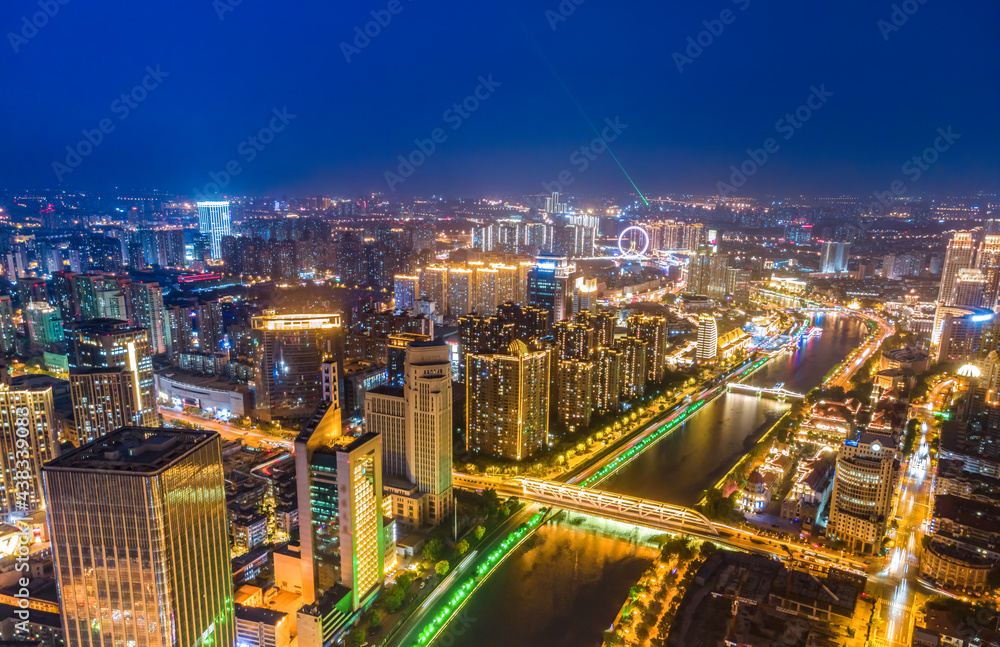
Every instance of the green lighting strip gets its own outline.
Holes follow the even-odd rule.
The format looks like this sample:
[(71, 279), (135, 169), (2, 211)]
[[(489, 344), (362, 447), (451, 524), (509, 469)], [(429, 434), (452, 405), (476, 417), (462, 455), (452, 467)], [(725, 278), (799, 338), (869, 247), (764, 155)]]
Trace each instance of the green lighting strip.
[(486, 555), (476, 568), (476, 574), (468, 577), (464, 581), (438, 611), (436, 615), (428, 621), (418, 635), (414, 647), (428, 645), (456, 614), (470, 595), (475, 589), (477, 584), (517, 546), (528, 534), (538, 526), (544, 517), (544, 511), (539, 511), (529, 521), (508, 535), (502, 543), (488, 555)]

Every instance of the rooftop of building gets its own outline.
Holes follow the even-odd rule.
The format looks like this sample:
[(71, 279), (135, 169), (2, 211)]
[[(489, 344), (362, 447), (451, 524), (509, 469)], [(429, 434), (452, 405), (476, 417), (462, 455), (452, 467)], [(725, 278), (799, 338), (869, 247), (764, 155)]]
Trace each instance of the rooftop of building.
[(403, 387), (388, 385), (380, 385), (368, 391), (369, 394), (376, 394), (397, 397), (401, 398), (404, 397), (405, 391)]
[(884, 357), (893, 361), (907, 363), (924, 361), (929, 359), (929, 354), (923, 350), (913, 346), (905, 346), (900, 348), (885, 350), (882, 353)]
[(287, 614), (276, 610), (264, 608), (243, 605), (237, 603), (233, 605), (234, 607), (235, 617), (240, 620), (276, 626), (286, 618)]
[(63, 454), (45, 465), (45, 471), (96, 471), (151, 475), (161, 472), (187, 455), (219, 438), (217, 432), (204, 430), (186, 430), (131, 426), (121, 428), (87, 444)]
[(249, 393), (250, 389), (247, 385), (215, 376), (198, 374), (173, 367), (156, 371), (159, 377), (178, 383), (200, 388), (221, 391), (233, 391), (243, 393)]
[(70, 372), (70, 377), (77, 376), (84, 376), (104, 374), (131, 374), (131, 370), (125, 366), (115, 366), (111, 367), (98, 367), (92, 368), (72, 369)]
[(1000, 533), (1000, 509), (989, 503), (968, 499), (946, 494), (935, 496), (933, 507), (933, 517), (946, 519), (958, 525), (965, 526), (989, 533)]

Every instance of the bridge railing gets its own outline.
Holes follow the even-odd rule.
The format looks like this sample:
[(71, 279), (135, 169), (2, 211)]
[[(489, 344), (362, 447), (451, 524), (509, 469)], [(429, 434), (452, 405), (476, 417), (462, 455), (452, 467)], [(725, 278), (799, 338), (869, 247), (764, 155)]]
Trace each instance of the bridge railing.
[(685, 531), (716, 536), (720, 535), (712, 522), (699, 512), (686, 508), (598, 490), (587, 489), (572, 485), (525, 477), (520, 477), (507, 483), (519, 486), (524, 498), (543, 503), (563, 504), (585, 512), (589, 510), (600, 516), (601, 512), (613, 513), (668, 530)]

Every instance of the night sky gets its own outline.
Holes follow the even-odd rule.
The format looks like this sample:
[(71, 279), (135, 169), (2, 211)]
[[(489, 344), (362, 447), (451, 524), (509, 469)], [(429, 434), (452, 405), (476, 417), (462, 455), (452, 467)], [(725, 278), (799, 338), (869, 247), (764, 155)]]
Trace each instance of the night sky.
[[(787, 2), (720, 0), (689, 2), (574, 0), (389, 0), (279, 3), (272, 0), (183, 0), (179, 2), (82, 0), (5, 0), (0, 8), (3, 29), (0, 185), (10, 189), (56, 187), (58, 161), (65, 189), (147, 188), (196, 194), (229, 166), (240, 171), (225, 187), (224, 194), (355, 194), (378, 190), (397, 196), (539, 193), (565, 169), (569, 193), (628, 192), (633, 188), (614, 157), (647, 196), (675, 192), (710, 193), (770, 137), (778, 146), (736, 194), (850, 193), (868, 195), (901, 180), (908, 195), (997, 191), (1000, 143), (1000, 4), (993, 0), (915, 0), (893, 1)], [(436, 151), (391, 190), (386, 175), (437, 129)], [(572, 153), (596, 138), (595, 129), (615, 137), (608, 152), (595, 152), (593, 161)], [(797, 127), (778, 121), (805, 103), (816, 89), (825, 96)], [(937, 142), (937, 159), (917, 176), (903, 164)], [(374, 17), (390, 18), (367, 43), (355, 37)], [(101, 128), (108, 131), (90, 152), (82, 131)], [(479, 89), (474, 111), (448, 111)], [(247, 140), (272, 124), (282, 130), (263, 134), (267, 146)], [(51, 16), (36, 16), (40, 29), (23, 25), (48, 4)], [(67, 145), (91, 154), (68, 160)], [(606, 118), (628, 126), (613, 135)], [(685, 51), (701, 31), (702, 48)], [(940, 139), (949, 126), (959, 138)]]

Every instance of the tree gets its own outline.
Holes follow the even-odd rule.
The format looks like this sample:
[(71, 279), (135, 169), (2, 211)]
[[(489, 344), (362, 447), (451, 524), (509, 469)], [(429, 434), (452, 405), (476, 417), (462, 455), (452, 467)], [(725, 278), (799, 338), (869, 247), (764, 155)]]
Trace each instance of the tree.
[(916, 439), (917, 431), (920, 424), (918, 420), (915, 418), (908, 421), (906, 425), (906, 429), (903, 443), (902, 452), (903, 456), (907, 457), (911, 455), (913, 451)]
[(463, 539), (456, 544), (456, 551), (459, 556), (463, 555), (467, 552), (469, 548), (469, 544), (467, 540)]
[(474, 535), (477, 541), (481, 540), (485, 533), (485, 528), (481, 525), (476, 527), (474, 531)]
[(393, 613), (397, 611), (402, 607), (405, 597), (405, 591), (397, 584), (389, 588), (383, 597), (382, 601), (385, 608), (389, 613)]
[(428, 540), (425, 544), (422, 551), (422, 555), (425, 560), (433, 562), (439, 558), (443, 549), (443, 543), (441, 539), (437, 538), (433, 538)]
[(450, 570), (450, 566), (449, 562), (445, 560), (440, 560), (442, 561), (438, 561), (434, 568), (437, 574), (442, 577)]
[(382, 622), (382, 616), (380, 612), (372, 607), (367, 614), (367, 622), (370, 628), (376, 628), (380, 626)]
[(365, 629), (361, 627), (357, 627), (351, 631), (347, 638), (346, 642), (348, 647), (360, 647), (367, 641), (367, 635)]

